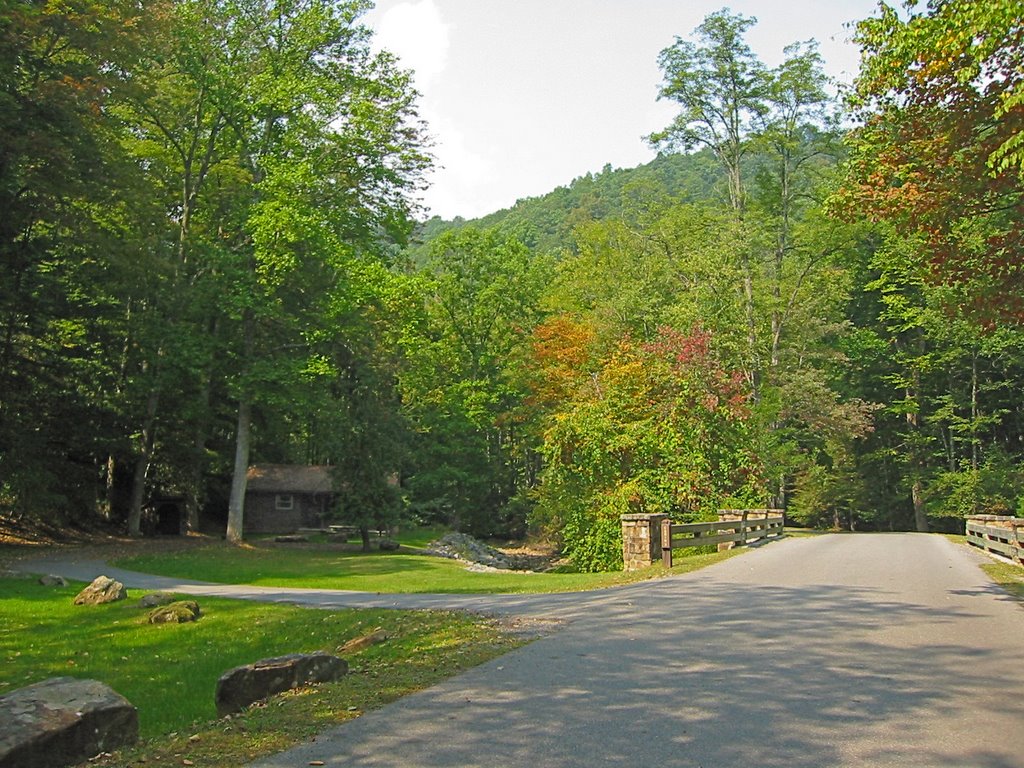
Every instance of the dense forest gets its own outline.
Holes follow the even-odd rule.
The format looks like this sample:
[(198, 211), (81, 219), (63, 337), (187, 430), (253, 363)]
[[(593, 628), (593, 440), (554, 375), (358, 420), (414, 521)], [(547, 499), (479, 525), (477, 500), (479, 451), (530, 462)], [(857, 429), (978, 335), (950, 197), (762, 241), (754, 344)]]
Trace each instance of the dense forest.
[(146, 531), (146, 505), (159, 496), (183, 498), (189, 526), (243, 539), (246, 469), (257, 462), (331, 465), (338, 494), (336, 517), (366, 527), (409, 521), (440, 522), (481, 535), (553, 537), (581, 570), (620, 564), (619, 515), (660, 511), (696, 520), (725, 505), (784, 507), (791, 523), (848, 529), (955, 530), (968, 513), (1024, 514), (1024, 225), (1024, 10), (1014, 0), (940, 0), (880, 11), (855, 27), (863, 64), (853, 87), (839, 101), (813, 42), (790, 45), (780, 66), (765, 67), (744, 41), (755, 20), (719, 10), (660, 53), (660, 97), (678, 106), (677, 119), (649, 138), (658, 159), (634, 170), (610, 168), (476, 221), (423, 221), (415, 202), (431, 160), (410, 77), (388, 53), (372, 53), (363, 0), (12, 0), (0, 16), (0, 515), (62, 526), (108, 525), (137, 535)]

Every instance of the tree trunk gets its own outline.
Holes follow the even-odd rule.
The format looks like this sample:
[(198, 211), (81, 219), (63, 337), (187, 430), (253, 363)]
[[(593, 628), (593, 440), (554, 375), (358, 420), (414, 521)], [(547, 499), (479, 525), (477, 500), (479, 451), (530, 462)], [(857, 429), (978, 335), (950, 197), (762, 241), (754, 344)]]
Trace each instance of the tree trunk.
[(197, 419), (193, 439), (193, 450), (189, 470), (189, 479), (186, 491), (186, 530), (190, 532), (198, 532), (200, 525), (199, 513), (203, 497), (202, 493), (204, 472), (206, 467), (205, 455), (208, 430), (208, 418), (212, 393), (212, 372), (208, 369), (204, 376), (200, 400), (200, 415)]
[(244, 500), (246, 489), (250, 450), (251, 402), (244, 396), (239, 402), (234, 465), (230, 495), (226, 535), (226, 540), (232, 544), (239, 544), (243, 541)]
[[(244, 504), (251, 445), (252, 396), (250, 392), (244, 390), (239, 399), (235, 456), (229, 504), (226, 539), (229, 543), (239, 544), (243, 541)], [(253, 358), (255, 345), (255, 321), (250, 310), (244, 310), (242, 318), (244, 360), (247, 366), (251, 364)]]
[(754, 291), (751, 259), (749, 253), (745, 253), (743, 260), (743, 286), (747, 335), (750, 358), (750, 375), (752, 399), (754, 403), (760, 403), (762, 373), (757, 346), (757, 338), (754, 302)]
[(140, 452), (135, 462), (128, 514), (128, 536), (141, 536), (141, 527), (142, 505), (144, 500), (147, 476), (151, 461), (155, 435), (155, 423), (159, 402), (159, 393), (158, 389), (153, 389), (147, 399), (146, 411), (141, 438)]
[(970, 429), (971, 441), (971, 464), (972, 470), (977, 471), (979, 467), (979, 451), (978, 428), (979, 412), (978, 391), (979, 387), (978, 364), (979, 357), (977, 349), (972, 349), (971, 387), (971, 425)]
[[(913, 475), (913, 479), (911, 491), (915, 525), (916, 530), (920, 532), (928, 532), (929, 528), (923, 495), (923, 486), (920, 475), (924, 471), (925, 461), (921, 453), (921, 447), (915, 444), (913, 448), (914, 454), (911, 464)], [(905, 391), (907, 400), (911, 405), (905, 415), (906, 422), (910, 428), (915, 442), (921, 428), (918, 412), (921, 390), (920, 369), (914, 368), (910, 384)], [(919, 352), (923, 357), (924, 349), (924, 341), (922, 337), (919, 341)]]
[(362, 542), (362, 552), (370, 552), (371, 550), (369, 529), (368, 525), (361, 525), (359, 529)]
[(106, 461), (104, 496), (101, 505), (101, 517), (108, 522), (113, 521), (114, 509), (115, 475), (117, 463), (113, 454), (109, 454)]
[(922, 483), (919, 478), (915, 478), (912, 485), (912, 499), (916, 530), (920, 532), (929, 532), (928, 520), (924, 503)]

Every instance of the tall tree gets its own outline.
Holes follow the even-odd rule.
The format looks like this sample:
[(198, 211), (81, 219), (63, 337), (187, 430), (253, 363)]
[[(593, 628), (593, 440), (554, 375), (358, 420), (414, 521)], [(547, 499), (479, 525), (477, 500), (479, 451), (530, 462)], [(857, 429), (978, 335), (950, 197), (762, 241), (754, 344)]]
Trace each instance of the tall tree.
[(160, 33), (153, 36), (132, 79), (132, 90), (118, 112), (129, 127), (123, 140), (152, 191), (163, 204), (168, 245), (159, 286), (148, 296), (133, 296), (136, 323), (147, 322), (156, 330), (135, 341), (139, 348), (138, 371), (127, 379), (139, 390), (142, 403), (133, 432), (139, 434), (128, 514), (129, 533), (139, 535), (143, 500), (147, 489), (161, 412), (175, 410), (174, 417), (162, 420), (162, 425), (178, 427), (173, 442), (192, 445), (181, 475), (189, 529), (197, 529), (211, 400), (216, 330), (222, 323), (208, 274), (218, 242), (206, 186), (223, 182), (234, 170), (227, 162), (231, 155), (225, 138), (226, 116), (214, 92), (230, 65), (230, 51), (220, 43), (225, 22), (223, 9), (213, 0), (186, 0), (174, 3), (161, 20)]
[(73, 2), (6, 2), (0, 10), (0, 250), (0, 474), (0, 504), (26, 511), (81, 511), (92, 506), (96, 473), (92, 455), (105, 440), (113, 439), (115, 415), (107, 396), (116, 373), (120, 331), (118, 303), (124, 287), (144, 273), (149, 263), (145, 248), (135, 250), (141, 218), (148, 212), (147, 194), (128, 171), (117, 140), (119, 127), (110, 110), (122, 96), (142, 42), (162, 4)]
[(1020, 134), (1024, 133), (1024, 12), (1015, 0), (982, 3), (971, 0), (951, 0), (910, 8), (903, 16), (884, 3), (878, 16), (859, 23), (856, 38), (862, 49), (862, 66), (850, 101), (859, 125), (850, 136), (851, 159), (843, 201), (849, 208), (890, 223), (899, 237), (923, 239), (918, 259), (924, 278), (934, 284), (971, 285), (975, 290), (959, 295), (957, 311), (973, 313), (981, 323), (1024, 319), (1024, 285), (1018, 257), (1024, 242), (1024, 220), (1021, 216)]
[(227, 530), (228, 541), (240, 541), (253, 405), (287, 378), (294, 363), (280, 357), (283, 349), (298, 348), (316, 331), (318, 298), (328, 296), (341, 263), (374, 251), (382, 233), (400, 237), (407, 229), (412, 204), (409, 199), (428, 160), (422, 152), (410, 76), (397, 69), (391, 55), (371, 53), (368, 30), (357, 22), (369, 5), (360, 1), (340, 3), (323, 0), (244, 0), (227, 5), (234, 12), (225, 30), (230, 45), (239, 52), (227, 80), (218, 90), (240, 168), (251, 181), (251, 191), (234, 209), (229, 231), (237, 250), (233, 299), (239, 374), (231, 386), (238, 403), (235, 458)]
[[(650, 139), (668, 149), (710, 148), (721, 163), (728, 183), (728, 201), (733, 221), (730, 234), (719, 238), (718, 254), (697, 271), (696, 249), (685, 238), (690, 227), (674, 227), (667, 216), (662, 220), (660, 239), (685, 257), (689, 298), (702, 294), (710, 298), (693, 307), (698, 319), (714, 329), (723, 349), (734, 349), (751, 385), (757, 416), (768, 429), (757, 432), (766, 440), (759, 450), (775, 480), (773, 504), (783, 506), (792, 477), (813, 453), (813, 433), (823, 411), (862, 435), (864, 421), (844, 418), (848, 410), (827, 380), (832, 338), (841, 331), (841, 311), (847, 285), (842, 262), (852, 243), (848, 230), (822, 216), (822, 205), (839, 152), (822, 61), (814, 42), (788, 45), (782, 65), (769, 70), (752, 54), (743, 37), (756, 20), (721, 11), (710, 15), (695, 32), (695, 42), (680, 39), (659, 58), (666, 78), (660, 96), (678, 101), (681, 109), (674, 123)], [(700, 317), (700, 312), (731, 321), (734, 328)], [(738, 310), (723, 310), (730, 293)], [(741, 327), (746, 339), (736, 338)]]
[(986, 340), (1001, 324), (1019, 324), (1024, 315), (1019, 254), (1024, 233), (1017, 139), (1024, 124), (1024, 106), (1019, 101), (1024, 63), (1024, 16), (1018, 3), (1000, 0), (992, 3), (952, 0), (907, 7), (903, 14), (883, 3), (877, 16), (859, 23), (856, 38), (862, 49), (862, 67), (849, 101), (858, 124), (849, 136), (850, 160), (836, 206), (850, 217), (865, 216), (881, 225), (883, 238), (872, 263), (878, 277), (871, 286), (880, 293), (883, 336), (891, 343), (898, 366), (889, 375), (900, 384), (891, 406), (903, 422), (888, 424), (884, 434), (902, 440), (903, 476), (918, 530), (928, 528), (929, 499), (942, 487), (945, 494), (977, 474), (988, 456), (998, 465), (1002, 451), (988, 442), (993, 426), (998, 433), (1003, 418), (988, 410), (985, 381), (994, 361), (985, 350), (998, 348)]
[(420, 276), (425, 313), (404, 339), (408, 364), (403, 376), (404, 406), (420, 433), (417, 470), (411, 482), (417, 500), (445, 508), (450, 522), (479, 534), (522, 532), (523, 514), (513, 511), (516, 496), (528, 486), (534, 463), (531, 438), (521, 426), (519, 414), (526, 392), (516, 367), (524, 356), (530, 333), (542, 315), (541, 300), (551, 275), (551, 260), (532, 254), (520, 241), (491, 230), (468, 228), (444, 234), (431, 243), (429, 259)]
[[(741, 223), (746, 211), (747, 189), (743, 176), (743, 160), (750, 150), (750, 136), (765, 111), (766, 70), (743, 39), (747, 30), (756, 23), (756, 18), (734, 14), (724, 9), (709, 15), (695, 31), (697, 43), (677, 37), (674, 45), (662, 51), (658, 61), (665, 77), (658, 98), (667, 98), (679, 104), (680, 112), (667, 129), (651, 135), (650, 141), (658, 146), (689, 151), (699, 146), (707, 147), (714, 153), (726, 172), (729, 205)], [(760, 395), (762, 365), (757, 342), (755, 308), (753, 255), (749, 247), (740, 247), (739, 252), (748, 347), (747, 367), (756, 401)]]

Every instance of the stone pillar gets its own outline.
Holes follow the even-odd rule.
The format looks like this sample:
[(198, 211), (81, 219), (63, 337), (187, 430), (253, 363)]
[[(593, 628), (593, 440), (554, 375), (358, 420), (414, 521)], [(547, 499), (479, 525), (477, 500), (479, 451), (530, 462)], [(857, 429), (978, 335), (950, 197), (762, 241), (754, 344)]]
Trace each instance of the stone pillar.
[(665, 514), (628, 514), (621, 516), (624, 570), (629, 571), (650, 566), (662, 558), (661, 536), (661, 522), (669, 516)]

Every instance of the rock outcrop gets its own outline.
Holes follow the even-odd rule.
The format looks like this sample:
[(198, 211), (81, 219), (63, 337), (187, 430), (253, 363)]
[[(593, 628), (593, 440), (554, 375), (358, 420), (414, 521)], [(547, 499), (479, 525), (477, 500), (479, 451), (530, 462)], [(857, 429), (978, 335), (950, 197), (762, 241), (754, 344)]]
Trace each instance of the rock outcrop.
[(307, 685), (334, 681), (347, 674), (348, 664), (344, 659), (322, 652), (307, 654), (296, 654), (266, 659), (232, 669), (223, 674), (218, 681), (215, 695), (218, 714), (222, 716), (236, 712), (255, 702), (285, 691)]
[(514, 570), (512, 561), (501, 552), (484, 544), (471, 536), (461, 533), (450, 533), (428, 545), (428, 551), (433, 554), (448, 558), (460, 560), (502, 570)]
[(135, 707), (123, 697), (100, 681), (58, 677), (22, 688), (0, 697), (0, 768), (57, 768), (82, 762), (102, 752), (133, 744), (138, 739), (138, 715)]

